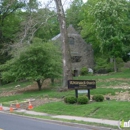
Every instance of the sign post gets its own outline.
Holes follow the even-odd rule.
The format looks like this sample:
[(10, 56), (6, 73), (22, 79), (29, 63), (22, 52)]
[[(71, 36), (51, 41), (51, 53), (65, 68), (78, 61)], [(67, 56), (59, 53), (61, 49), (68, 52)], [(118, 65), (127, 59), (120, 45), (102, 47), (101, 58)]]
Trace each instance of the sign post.
[(77, 99), (78, 97), (78, 90), (84, 90), (84, 89), (88, 90), (88, 91), (87, 95), (90, 100), (90, 89), (96, 89), (96, 81), (94, 80), (68, 80), (68, 89), (76, 90), (75, 91), (75, 95)]
[(90, 89), (88, 89), (88, 97), (90, 101)]
[(78, 97), (78, 91), (79, 90), (75, 89), (75, 95), (77, 99)]

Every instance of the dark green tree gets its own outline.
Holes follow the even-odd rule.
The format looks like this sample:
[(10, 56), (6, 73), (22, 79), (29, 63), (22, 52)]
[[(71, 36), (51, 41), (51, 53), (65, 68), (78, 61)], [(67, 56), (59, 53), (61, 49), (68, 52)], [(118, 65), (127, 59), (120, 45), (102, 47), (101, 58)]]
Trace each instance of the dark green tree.
[(78, 25), (81, 20), (83, 20), (83, 7), (82, 9), (83, 4), (84, 4), (82, 0), (75, 0), (70, 4), (70, 8), (67, 9), (65, 13), (66, 15), (66, 19), (67, 25), (68, 27), (71, 23), (73, 25), (76, 30), (80, 31), (80, 29)]
[[(18, 32), (19, 28), (20, 19), (16, 12), (17, 11), (23, 7), (24, 7), (25, 4), (23, 3), (26, 1), (22, 0), (24, 1), (14, 0), (0, 0), (0, 64), (2, 64), (6, 62), (6, 61), (10, 59), (11, 55), (10, 57), (9, 50), (11, 49), (10, 44), (11, 46), (14, 42), (16, 37), (16, 33)], [(1, 83), (1, 73), (0, 75), (0, 85)]]
[(4, 63), (9, 57), (8, 50), (8, 46), (11, 44), (13, 44), (16, 36), (15, 35), (16, 33), (19, 29), (19, 24), (20, 20), (17, 14), (16, 15), (16, 11), (24, 6), (24, 0), (21, 2), (20, 2), (17, 0), (11, 0), (13, 1), (7, 0), (1, 0), (0, 3), (0, 64)]

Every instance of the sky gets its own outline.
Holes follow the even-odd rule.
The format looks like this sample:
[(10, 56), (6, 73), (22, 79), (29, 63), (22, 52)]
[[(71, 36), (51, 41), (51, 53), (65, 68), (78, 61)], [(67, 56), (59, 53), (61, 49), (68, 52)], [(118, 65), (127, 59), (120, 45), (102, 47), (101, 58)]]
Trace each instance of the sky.
[[(52, 8), (53, 11), (55, 5), (54, 0), (38, 0), (42, 5), (46, 6), (48, 2), (52, 3), (50, 5), (49, 3), (49, 8)], [(68, 8), (70, 4), (69, 3), (73, 1), (71, 0), (62, 0), (63, 7), (64, 9)], [(84, 4), (87, 0), (83, 0)], [(53, 1), (53, 2), (49, 2), (51, 1)]]

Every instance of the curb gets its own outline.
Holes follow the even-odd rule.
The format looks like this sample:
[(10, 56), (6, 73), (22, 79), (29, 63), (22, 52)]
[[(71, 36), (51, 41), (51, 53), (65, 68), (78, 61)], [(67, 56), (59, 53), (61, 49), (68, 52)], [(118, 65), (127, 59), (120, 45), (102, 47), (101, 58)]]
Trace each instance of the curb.
[[(23, 109), (14, 109), (14, 112), (10, 112), (10, 109), (8, 107), (4, 107), (4, 111), (0, 111), (0, 112), (8, 114), (16, 115), (24, 117), (27, 117), (33, 119), (43, 120), (47, 122), (55, 123), (65, 125), (79, 127), (86, 128), (86, 129), (88, 128), (94, 130), (118, 130), (113, 128), (109, 128), (108, 129), (109, 125), (110, 125), (110, 127), (114, 126), (114, 125), (106, 124), (107, 125), (108, 125), (108, 127), (98, 126), (84, 124), (78, 123), (72, 123), (71, 121), (81, 121), (88, 122), (90, 121), (85, 120), (81, 120), (81, 118), (86, 119), (83, 117), (82, 117), (79, 119), (76, 120), (76, 117), (75, 116), (57, 115), (52, 115), (45, 113), (36, 112)], [(44, 119), (36, 117), (29, 117), (34, 115), (35, 116), (47, 116), (51, 118), (53, 119)], [(105, 124), (105, 123), (98, 122), (92, 121), (90, 122), (92, 123), (102, 124), (101, 125)], [(63, 119), (67, 120), (67, 122), (65, 121), (60, 121), (56, 119)], [(27, 114), (31, 116), (23, 115), (18, 115), (21, 113), (26, 114)]]
[[(117, 129), (110, 128), (99, 126), (90, 125), (77, 123), (67, 122), (56, 120), (48, 119), (44, 119), (35, 117), (31, 117), (31, 116), (29, 113), (30, 116), (24, 115), (20, 115), (16, 113), (11, 113), (8, 111), (6, 112), (2, 111), (1, 113), (9, 114), (12, 115), (16, 115), (20, 117), (24, 117), (37, 120), (43, 121), (51, 123), (55, 123), (60, 125), (64, 125), (77, 127), (82, 128), (96, 130), (119, 130)], [(19, 111), (18, 113), (20, 113)]]

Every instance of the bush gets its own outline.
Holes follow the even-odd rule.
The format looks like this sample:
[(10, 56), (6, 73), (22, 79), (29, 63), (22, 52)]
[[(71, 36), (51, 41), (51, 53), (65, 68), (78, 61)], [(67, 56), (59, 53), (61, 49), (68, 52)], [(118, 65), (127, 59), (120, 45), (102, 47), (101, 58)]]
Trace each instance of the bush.
[(124, 62), (123, 62), (122, 58), (118, 58), (120, 57), (116, 58), (116, 62), (118, 71), (120, 71), (123, 66), (124, 66)]
[(94, 95), (92, 99), (98, 102), (102, 102), (104, 99), (103, 95)]
[(72, 96), (67, 96), (69, 97), (65, 97), (64, 100), (65, 103), (73, 104), (77, 102), (77, 98)]
[(78, 97), (77, 102), (79, 104), (87, 104), (89, 100), (86, 96), (80, 96), (82, 97)]
[(113, 72), (113, 63), (111, 63), (107, 60), (109, 59), (103, 58), (99, 58), (96, 60), (96, 64), (94, 69), (95, 73), (103, 74), (111, 72)]
[(82, 76), (84, 76), (88, 74), (88, 68), (87, 67), (83, 67), (83, 69), (82, 67), (80, 72)]

